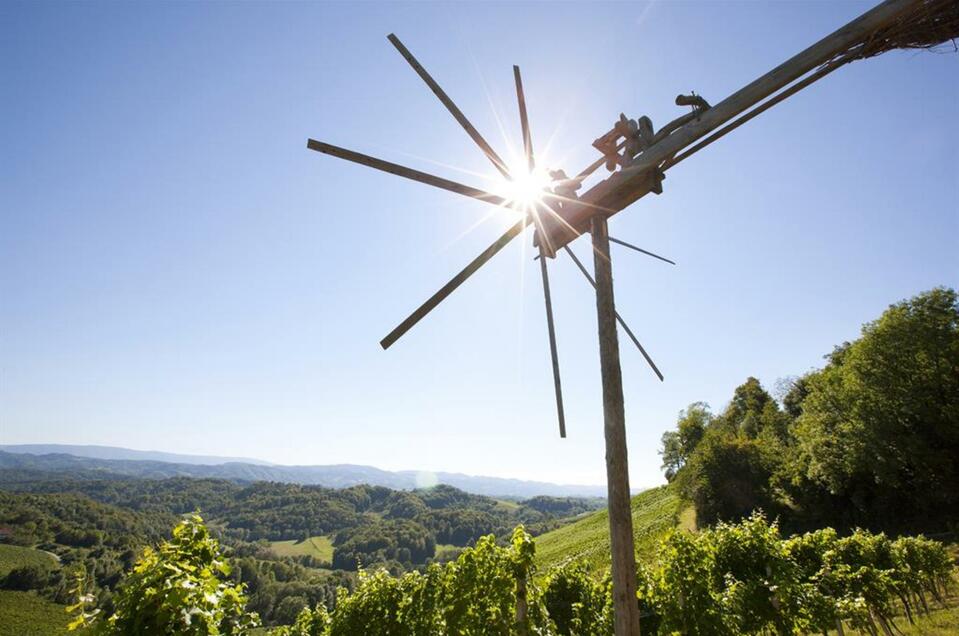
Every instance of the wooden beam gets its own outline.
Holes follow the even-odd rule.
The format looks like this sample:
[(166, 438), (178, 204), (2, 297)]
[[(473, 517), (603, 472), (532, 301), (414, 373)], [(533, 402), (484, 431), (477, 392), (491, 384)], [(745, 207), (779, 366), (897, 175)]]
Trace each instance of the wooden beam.
[(520, 69), (517, 65), (513, 66), (518, 103), (525, 154), (527, 161), (527, 166), (530, 173), (534, 172), (535, 166), (535, 161), (533, 153), (530, 129), (528, 119), (525, 96), (523, 88)]
[(634, 250), (641, 253), (665, 262), (673, 265), (677, 264), (671, 260), (631, 244), (627, 242), (610, 236), (609, 239), (610, 241)]
[(307, 147), (312, 150), (356, 163), (415, 181), (499, 206), (505, 206), (508, 202), (504, 198), (479, 189), (410, 168), (360, 153), (314, 140), (309, 138)]
[(560, 372), (551, 299), (550, 287), (547, 269), (547, 261), (543, 253), (544, 248), (541, 242), (540, 247), (541, 256), (540, 265), (544, 294), (549, 342), (554, 383), (554, 388), (560, 437), (566, 439), (566, 430)]
[(603, 215), (594, 215), (591, 224), (596, 284), (596, 299), (603, 397), (609, 522), (612, 564), (612, 587), (614, 614), (614, 631), (616, 636), (640, 636), (640, 631), (635, 562), (625, 427), (624, 401), (617, 332), (607, 222)]
[(561, 212), (564, 221), (577, 230), (569, 233), (561, 223), (549, 226), (548, 230), (551, 246), (557, 250), (587, 230), (596, 207), (610, 209), (609, 217), (651, 192), (660, 192), (662, 175), (659, 171), (662, 164), (687, 147), (754, 105), (831, 60), (875, 31), (913, 10), (923, 0), (886, 0), (739, 90), (707, 110), (697, 119), (687, 124), (638, 156), (632, 165), (615, 173), (583, 194), (581, 205), (567, 204)]
[(660, 164), (684, 148), (757, 103), (818, 67), (828, 62), (881, 27), (913, 9), (923, 0), (886, 0), (834, 32), (789, 59), (707, 110), (696, 120), (683, 127), (639, 156), (634, 164), (623, 170), (626, 175), (637, 175)]

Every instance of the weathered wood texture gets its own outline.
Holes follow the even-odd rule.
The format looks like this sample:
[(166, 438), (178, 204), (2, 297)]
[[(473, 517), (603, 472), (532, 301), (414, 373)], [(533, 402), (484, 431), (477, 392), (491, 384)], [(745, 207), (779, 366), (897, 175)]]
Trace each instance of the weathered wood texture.
[(596, 299), (603, 397), (610, 536), (612, 564), (614, 623), (616, 636), (639, 636), (639, 611), (636, 594), (636, 571), (632, 525), (625, 423), (624, 400), (617, 331), (607, 221), (603, 215), (594, 215), (591, 224), (596, 284)]
[[(543, 243), (539, 243), (541, 276), (544, 295), (554, 388), (560, 437), (565, 439), (566, 435), (565, 419), (560, 372), (550, 289), (546, 258), (546, 247)], [(535, 161), (520, 68), (514, 64), (513, 69), (525, 155), (527, 162), (527, 169), (531, 175), (535, 169)], [(528, 212), (537, 228), (537, 233), (541, 232), (540, 211), (535, 202)]]
[(522, 82), (519, 66), (513, 65), (514, 77), (516, 87), (524, 147), (524, 151), (527, 161), (528, 170), (532, 173), (535, 168), (535, 160), (533, 154), (530, 129), (528, 119), (525, 97)]
[(560, 372), (553, 314), (547, 266), (547, 260), (543, 254), (541, 246), (541, 253), (540, 264), (545, 303), (548, 333), (554, 383), (554, 387), (560, 435), (561, 439), (566, 437), (565, 419)]
[(613, 237), (609, 237), (610, 241), (657, 259), (676, 266), (675, 262), (662, 256), (641, 248), (632, 244)]
[(450, 180), (357, 152), (312, 139), (308, 139), (307, 147), (312, 150), (356, 163), (405, 178), (499, 206), (503, 206), (509, 204), (504, 198), (479, 189)]
[(922, 0), (887, 0), (814, 44), (715, 105), (700, 116), (639, 155), (633, 164), (594, 186), (581, 196), (582, 203), (563, 206), (562, 217), (575, 231), (571, 232), (560, 223), (549, 227), (551, 245), (555, 251), (588, 230), (590, 221), (597, 207), (607, 209), (606, 216), (611, 216), (657, 188), (660, 181), (656, 175), (660, 165), (688, 146), (767, 97), (829, 61), (877, 29), (910, 12)]

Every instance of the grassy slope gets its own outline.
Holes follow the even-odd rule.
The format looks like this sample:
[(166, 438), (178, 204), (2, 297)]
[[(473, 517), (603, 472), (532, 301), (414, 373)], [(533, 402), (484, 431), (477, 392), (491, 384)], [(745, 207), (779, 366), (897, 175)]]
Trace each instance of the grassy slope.
[(3, 544), (0, 544), (0, 576), (5, 576), (9, 571), (18, 567), (30, 565), (34, 565), (46, 568), (52, 568), (57, 567), (57, 563), (53, 556), (44, 552), (30, 548)]
[[(28, 636), (66, 633), (68, 617), (64, 607), (42, 598), (31, 592), (0, 591), (0, 636)], [(49, 554), (30, 548), (0, 544), (0, 577), (4, 576), (11, 570), (18, 567), (33, 565), (48, 568), (58, 567), (56, 560)]]
[[(947, 609), (935, 610), (928, 616), (922, 616), (916, 619), (916, 625), (910, 625), (906, 619), (900, 617), (896, 619), (896, 623), (906, 636), (953, 636), (959, 633), (959, 609), (954, 604)], [(846, 631), (851, 634), (851, 629)]]
[(0, 590), (0, 636), (48, 636), (68, 633), (66, 627), (69, 619), (64, 606), (53, 603), (31, 592), (21, 592)]
[(333, 550), (333, 546), (331, 541), (327, 536), (315, 536), (303, 541), (292, 540), (271, 542), (271, 549), (279, 556), (311, 556), (327, 563), (332, 562)]
[[(609, 565), (608, 513), (604, 510), (591, 514), (571, 524), (536, 537), (536, 561), (541, 571), (572, 558), (580, 558), (586, 561), (591, 571), (601, 574)], [(664, 486), (646, 491), (632, 498), (632, 513), (637, 556), (640, 561), (649, 563), (655, 559), (655, 552), (659, 542), (666, 533), (676, 527), (680, 521), (681, 504), (679, 498), (670, 487)]]

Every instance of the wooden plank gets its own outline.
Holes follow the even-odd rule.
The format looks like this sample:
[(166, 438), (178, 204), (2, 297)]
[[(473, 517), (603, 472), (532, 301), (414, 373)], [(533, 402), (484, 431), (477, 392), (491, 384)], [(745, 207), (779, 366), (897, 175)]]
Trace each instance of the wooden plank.
[(634, 250), (641, 253), (660, 260), (673, 265), (677, 264), (671, 260), (621, 240), (613, 237), (609, 237), (610, 241)]
[(509, 203), (504, 198), (479, 189), (410, 168), (360, 153), (315, 140), (309, 139), (307, 145), (309, 149), (376, 169), (412, 180), (499, 206), (505, 206)]
[(418, 308), (406, 319), (385, 337), (380, 343), (383, 349), (387, 349), (432, 310), (513, 239), (520, 234), (530, 222), (530, 214), (510, 228), (452, 279)]
[(640, 629), (637, 597), (636, 571), (632, 525), (625, 423), (624, 401), (615, 314), (612, 272), (609, 247), (607, 220), (603, 215), (594, 215), (591, 224), (596, 284), (596, 299), (603, 397), (609, 522), (612, 564), (612, 587), (614, 614), (614, 630), (616, 636), (640, 636)]
[(520, 70), (518, 66), (513, 65), (514, 79), (516, 87), (523, 140), (526, 159), (529, 172), (532, 173), (535, 168), (535, 161), (532, 148), (531, 135), (528, 119), (525, 96), (523, 88)]
[(507, 165), (492, 148), (451, 99), (400, 40), (395, 34), (388, 34), (388, 39), (406, 60), (414, 70), (423, 80), (437, 97), (489, 159), (504, 178), (511, 179)]
[(547, 268), (547, 260), (543, 252), (545, 248), (540, 244), (541, 259), (539, 259), (544, 293), (549, 342), (554, 383), (554, 388), (559, 426), (560, 438), (566, 438), (565, 418), (560, 373), (550, 290)]

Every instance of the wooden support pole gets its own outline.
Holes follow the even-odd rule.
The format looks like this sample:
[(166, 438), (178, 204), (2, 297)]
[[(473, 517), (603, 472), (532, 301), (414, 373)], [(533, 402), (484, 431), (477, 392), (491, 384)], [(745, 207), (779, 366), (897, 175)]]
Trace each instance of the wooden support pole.
[(612, 566), (614, 622), (616, 636), (639, 636), (639, 610), (637, 598), (636, 571), (632, 524), (625, 425), (624, 399), (619, 354), (607, 221), (606, 217), (598, 214), (592, 217), (591, 226), (596, 284), (596, 296), (604, 411), (608, 504)]

